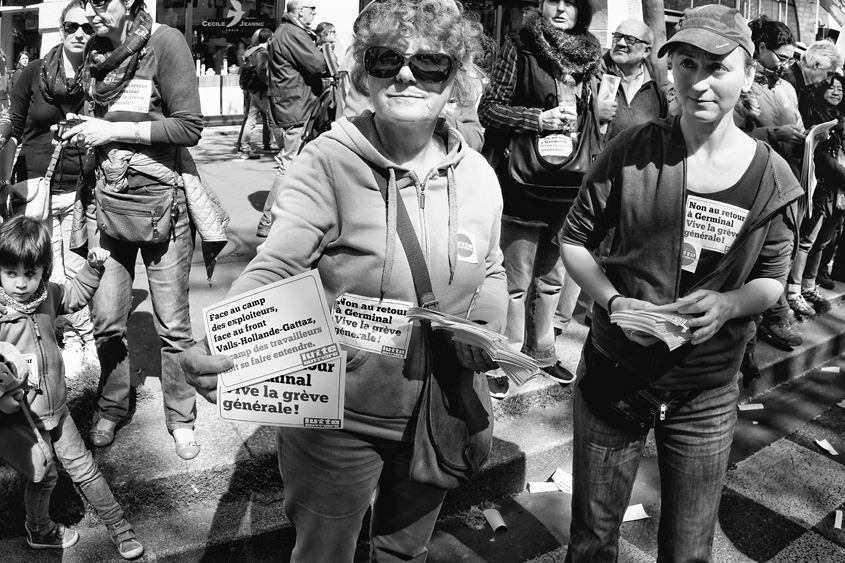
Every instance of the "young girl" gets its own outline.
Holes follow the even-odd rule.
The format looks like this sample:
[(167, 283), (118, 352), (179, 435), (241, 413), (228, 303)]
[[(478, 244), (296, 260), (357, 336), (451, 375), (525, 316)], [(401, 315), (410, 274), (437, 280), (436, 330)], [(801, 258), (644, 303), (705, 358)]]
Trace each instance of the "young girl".
[[(0, 225), (0, 340), (16, 346), (28, 361), (30, 369), (29, 381), (34, 387), (28, 397), (36, 425), (47, 443), (51, 443), (56, 456), (106, 525), (121, 556), (127, 559), (139, 557), (144, 550), (90, 453), (86, 448), (66, 404), (67, 392), (61, 353), (56, 341), (53, 326), (57, 316), (79, 310), (90, 301), (99, 284), (109, 252), (98, 247), (89, 252), (86, 266), (66, 286), (49, 282), (53, 256), (48, 228), (45, 224), (29, 217), (18, 216)], [(50, 497), (58, 479), (56, 467), (54, 463), (42, 480), (27, 483), (25, 493), (27, 543), (34, 549), (66, 548), (75, 544), (80, 537), (77, 532), (51, 520), (48, 513)], [(17, 404), (2, 403), (2, 424), (12, 424), (24, 420)], [(9, 451), (10, 444), (0, 442), (0, 457), (5, 459), (15, 454)]]

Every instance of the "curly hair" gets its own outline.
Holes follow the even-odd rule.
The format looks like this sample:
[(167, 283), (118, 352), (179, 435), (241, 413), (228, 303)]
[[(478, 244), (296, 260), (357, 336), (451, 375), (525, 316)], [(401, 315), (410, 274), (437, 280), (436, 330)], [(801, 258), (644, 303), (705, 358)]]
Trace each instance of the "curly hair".
[(468, 107), (474, 104), (480, 93), (480, 84), (485, 75), (477, 63), (490, 49), (492, 42), (485, 34), (480, 23), (466, 15), (461, 4), (452, 0), (374, 0), (359, 14), (354, 26), (354, 39), (351, 47), (352, 65), (350, 75), (353, 85), (361, 92), (369, 96), (363, 60), (365, 52), (369, 47), (391, 45), (402, 39), (422, 38), (437, 44), (457, 62), (453, 86), (452, 95), (458, 106)]
[(43, 268), (43, 279), (48, 280), (52, 271), (53, 257), (50, 232), (45, 222), (26, 216), (16, 216), (0, 225), (0, 267), (8, 267), (15, 268), (21, 266), (27, 269)]
[(795, 45), (795, 39), (790, 29), (782, 22), (770, 20), (767, 16), (764, 15), (748, 23), (752, 34), (752, 41), (755, 46), (755, 55), (760, 42), (765, 44), (766, 48), (773, 51), (785, 45)]

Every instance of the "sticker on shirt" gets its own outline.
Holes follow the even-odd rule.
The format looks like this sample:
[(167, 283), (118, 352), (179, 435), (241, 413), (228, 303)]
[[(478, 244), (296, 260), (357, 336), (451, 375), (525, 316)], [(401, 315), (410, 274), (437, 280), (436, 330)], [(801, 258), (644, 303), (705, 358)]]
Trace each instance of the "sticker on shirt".
[(538, 138), (538, 152), (541, 157), (567, 157), (573, 152), (573, 140), (569, 135), (561, 134), (551, 134)]
[(32, 354), (22, 354), (22, 357), (29, 369), (30, 374), (28, 380), (30, 384), (34, 385), (38, 385), (39, 380), (39, 376), (37, 359), (36, 355)]
[[(686, 219), (684, 242), (692, 244), (696, 241), (702, 250), (707, 250), (725, 254), (734, 242), (746, 218), (748, 211), (739, 207), (701, 197), (690, 195), (687, 200)], [(686, 271), (694, 272), (694, 268), (684, 267)]]
[(478, 264), (478, 259), (477, 250), (475, 242), (475, 237), (473, 233), (458, 230), (457, 239), (457, 260), (463, 262), (474, 264)]
[(334, 300), (333, 317), (337, 339), (341, 343), (350, 347), (373, 353), (406, 359), (412, 326), (406, 312), (413, 304), (409, 302), (374, 298), (345, 293)]
[(127, 112), (146, 113), (150, 112), (150, 102), (152, 90), (152, 82), (148, 79), (132, 79), (126, 86), (119, 96), (109, 107), (109, 112), (123, 111)]
[(682, 270), (694, 273), (697, 268), (701, 253), (701, 242), (697, 239), (691, 238), (684, 241), (681, 256)]

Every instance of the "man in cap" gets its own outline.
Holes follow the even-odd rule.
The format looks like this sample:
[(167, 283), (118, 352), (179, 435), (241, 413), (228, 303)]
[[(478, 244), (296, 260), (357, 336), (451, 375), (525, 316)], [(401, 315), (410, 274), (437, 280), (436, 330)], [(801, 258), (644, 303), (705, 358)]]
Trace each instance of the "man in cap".
[[(744, 133), (734, 122), (733, 112), (742, 91), (750, 89), (754, 77), (752, 32), (737, 10), (721, 5), (707, 5), (687, 10), (674, 35), (658, 52), (670, 55), (680, 116), (625, 129), (600, 155), (587, 174), (560, 233), (561, 253), (568, 273), (596, 302), (590, 336), (583, 350), (573, 402), (573, 478), (572, 519), (566, 563), (617, 562), (620, 527), (630, 498), (649, 430), (653, 426), (660, 471), (661, 499), (657, 561), (690, 562), (710, 561), (723, 484), (729, 458), (739, 395), (737, 370), (754, 327), (751, 316), (771, 306), (782, 292), (794, 239), (795, 202), (803, 192), (783, 158)], [(617, 313), (633, 317), (660, 304), (685, 316), (690, 340), (671, 349), (663, 339), (638, 330), (626, 331), (613, 321), (624, 323)], [(591, 254), (613, 227), (616, 231), (607, 257), (599, 266)]]

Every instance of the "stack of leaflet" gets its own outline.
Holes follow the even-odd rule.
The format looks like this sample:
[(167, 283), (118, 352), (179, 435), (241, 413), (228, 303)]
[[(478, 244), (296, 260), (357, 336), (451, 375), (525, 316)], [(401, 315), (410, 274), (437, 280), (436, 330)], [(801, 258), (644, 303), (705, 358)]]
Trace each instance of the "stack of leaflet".
[(674, 350), (688, 341), (692, 338), (692, 334), (686, 323), (695, 317), (686, 314), (665, 312), (657, 312), (653, 309), (643, 309), (641, 310), (623, 310), (612, 313), (610, 317), (611, 322), (620, 326), (629, 339), (635, 340), (634, 336), (654, 336), (666, 343), (670, 350)]
[(538, 374), (540, 370), (535, 360), (510, 348), (507, 338), (482, 326), (471, 321), (437, 311), (418, 307), (410, 307), (406, 316), (412, 320), (430, 322), (432, 328), (450, 331), (453, 335), (453, 340), (476, 346), (486, 351), (512, 381), (518, 385), (522, 384)]

